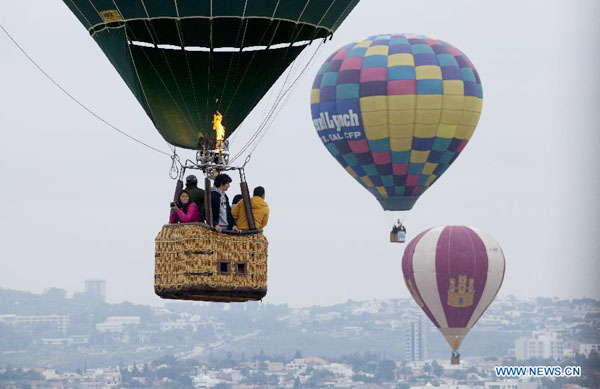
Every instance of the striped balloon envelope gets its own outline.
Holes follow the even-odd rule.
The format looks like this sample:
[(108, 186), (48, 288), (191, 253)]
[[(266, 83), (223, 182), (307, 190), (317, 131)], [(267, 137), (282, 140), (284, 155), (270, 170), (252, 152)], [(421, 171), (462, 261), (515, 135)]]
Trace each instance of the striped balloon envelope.
[(456, 159), (472, 136), (479, 119), (482, 106), (482, 85), (477, 71), (466, 55), (448, 43), (421, 35), (405, 34), (374, 35), (363, 41), (350, 43), (332, 54), (321, 67), (313, 83), (311, 98), (312, 119), (321, 141), (346, 171), (375, 196), (385, 210), (400, 211), (411, 209), (419, 196), (435, 182)]
[(414, 300), (441, 332), (451, 347), (456, 352), (467, 334), (494, 299), (503, 281), (505, 269), (505, 260), (501, 247), (490, 235), (477, 229), (463, 226), (443, 226), (426, 230), (414, 238), (406, 247), (402, 262), (402, 268), (406, 285)]

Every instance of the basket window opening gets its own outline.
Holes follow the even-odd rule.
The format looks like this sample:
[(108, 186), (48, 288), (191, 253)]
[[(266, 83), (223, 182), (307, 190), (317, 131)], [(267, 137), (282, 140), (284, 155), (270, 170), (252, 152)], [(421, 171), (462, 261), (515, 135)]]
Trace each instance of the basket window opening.
[(217, 267), (218, 265), (218, 272), (222, 274), (226, 274), (230, 273), (230, 263), (226, 261), (219, 261)]
[(247, 264), (244, 262), (238, 262), (240, 263), (236, 263), (236, 274), (239, 275), (246, 275), (247, 273)]

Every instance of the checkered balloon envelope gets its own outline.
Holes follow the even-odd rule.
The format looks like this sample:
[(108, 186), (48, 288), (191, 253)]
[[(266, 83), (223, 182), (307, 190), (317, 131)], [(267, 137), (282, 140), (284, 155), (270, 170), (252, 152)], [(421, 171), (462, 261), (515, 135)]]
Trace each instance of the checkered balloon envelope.
[(458, 49), (445, 42), (421, 35), (407, 34), (388, 34), (374, 36), (344, 46), (330, 56), (321, 67), (314, 81), (311, 97), (312, 118), (319, 137), (325, 146), (347, 172), (375, 196), (385, 210), (394, 211), (410, 210), (420, 195), (432, 185), (456, 159), (471, 138), (479, 119), (482, 106), (482, 88), (479, 76), (471, 61)]

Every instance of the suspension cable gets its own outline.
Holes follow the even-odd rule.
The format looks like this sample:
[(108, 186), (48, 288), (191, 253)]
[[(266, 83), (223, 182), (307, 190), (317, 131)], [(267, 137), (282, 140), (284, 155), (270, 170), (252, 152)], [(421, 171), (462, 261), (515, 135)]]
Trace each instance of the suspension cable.
[(321, 42), (313, 54), (304, 67), (287, 88), (283, 85), (281, 90), (274, 104), (265, 118), (257, 130), (242, 148), (231, 160), (232, 163), (243, 154), (249, 147), (253, 146), (249, 154), (250, 156), (252, 154), (264, 137), (274, 121), (281, 111), (297, 85), (299, 80), (303, 78), (310, 66), (314, 64), (313, 61), (319, 52), (323, 45), (322, 40)]
[(171, 154), (150, 145), (138, 139), (118, 128), (101, 117), (81, 102), (71, 94), (56, 81), (39, 65), (33, 59), (19, 44), (5, 28), (0, 23), (0, 27), (3, 31), (13, 43), (25, 56), (40, 72), (67, 96), (94, 117), (124, 136), (135, 142), (157, 152), (165, 155), (171, 157)]

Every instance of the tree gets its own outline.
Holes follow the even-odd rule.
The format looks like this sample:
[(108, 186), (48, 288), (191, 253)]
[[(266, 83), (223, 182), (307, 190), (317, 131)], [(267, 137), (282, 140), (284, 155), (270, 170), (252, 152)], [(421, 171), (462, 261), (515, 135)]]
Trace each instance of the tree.
[(426, 363), (423, 368), (423, 369), (427, 374), (428, 378), (429, 377), (432, 371), (432, 366), (428, 363)]
[(444, 370), (442, 366), (435, 360), (432, 363), (432, 371), (435, 376), (439, 377), (443, 376), (444, 372)]
[(296, 350), (295, 354), (294, 355), (294, 359), (300, 359), (302, 358), (302, 354), (301, 354), (300, 350)]
[(391, 381), (395, 380), (396, 376), (396, 365), (394, 361), (390, 360), (384, 360), (379, 363), (379, 365), (377, 369), (376, 376), (379, 380), (387, 381)]

